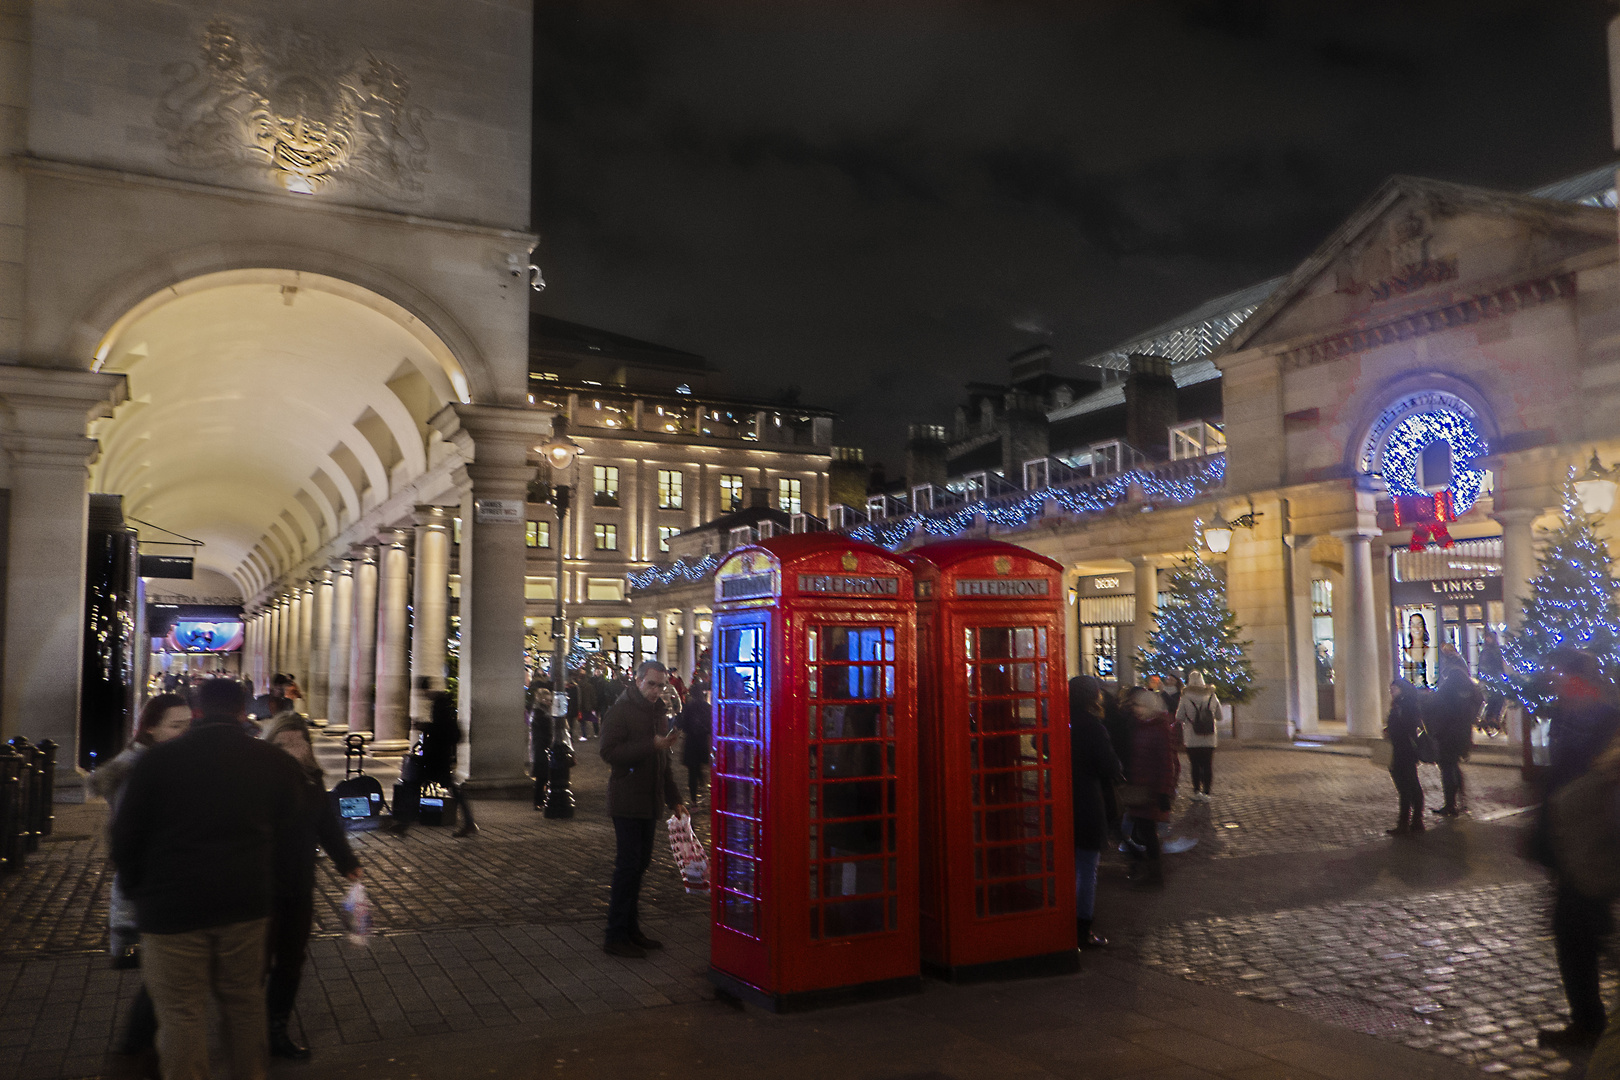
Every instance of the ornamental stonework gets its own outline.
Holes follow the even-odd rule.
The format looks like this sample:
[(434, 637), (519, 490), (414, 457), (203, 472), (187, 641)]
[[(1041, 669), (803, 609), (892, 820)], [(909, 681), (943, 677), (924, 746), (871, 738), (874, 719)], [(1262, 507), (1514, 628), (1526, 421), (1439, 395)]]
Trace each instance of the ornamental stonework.
[(215, 21), (200, 35), (198, 59), (165, 67), (170, 84), (159, 105), (155, 121), (166, 134), (169, 161), (180, 167), (228, 172), (253, 170), (288, 192), (315, 193), (338, 180), (396, 199), (413, 202), (422, 196), (427, 142), (423, 127), (431, 114), (410, 103), (410, 80), (399, 68), (367, 51), (355, 54), (309, 33), (288, 29), (247, 34), (228, 23)]

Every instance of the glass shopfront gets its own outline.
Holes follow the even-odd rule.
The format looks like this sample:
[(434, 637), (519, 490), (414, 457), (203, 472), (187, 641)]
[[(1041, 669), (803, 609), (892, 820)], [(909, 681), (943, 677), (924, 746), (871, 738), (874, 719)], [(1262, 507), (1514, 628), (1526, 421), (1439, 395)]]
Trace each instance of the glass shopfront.
[(1422, 687), (1433, 687), (1438, 683), (1440, 648), (1447, 643), (1455, 646), (1471, 672), (1475, 672), (1486, 631), (1504, 632), (1506, 620), (1502, 586), (1502, 540), (1498, 537), (1459, 541), (1449, 548), (1432, 548), (1417, 552), (1402, 550), (1391, 552), (1391, 598), (1394, 616), (1394, 674)]
[(1077, 627), (1080, 646), (1081, 672), (1108, 681), (1118, 679), (1123, 658), (1122, 643), (1129, 643), (1131, 636), (1129, 630), (1135, 619), (1134, 574), (1128, 570), (1123, 573), (1082, 577), (1077, 584)]

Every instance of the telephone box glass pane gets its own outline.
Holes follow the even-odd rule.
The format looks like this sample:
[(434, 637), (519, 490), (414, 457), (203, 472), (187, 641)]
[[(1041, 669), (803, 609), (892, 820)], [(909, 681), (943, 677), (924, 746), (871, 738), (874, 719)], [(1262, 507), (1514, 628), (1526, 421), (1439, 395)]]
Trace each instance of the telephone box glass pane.
[(895, 929), (896, 878), (890, 871), (885, 838), (893, 836), (896, 816), (893, 793), (896, 757), (894, 723), (896, 629), (892, 625), (836, 626), (810, 626), (806, 645), (809, 748), (810, 890), (812, 938), (836, 938)]
[(719, 893), (720, 925), (754, 937), (759, 935), (761, 823), (764, 814), (762, 776), (765, 717), (761, 693), (765, 675), (765, 624), (761, 623), (722, 626), (719, 630), (714, 665), (716, 693), (712, 795), (715, 812), (715, 887)]
[(1046, 856), (1053, 828), (1048, 696), (1051, 692), (1046, 630), (1040, 627), (966, 627), (966, 729), (969, 740), (969, 797), (973, 810), (973, 833), (976, 912), (987, 917), (1040, 909), (1055, 904), (1051, 862)]

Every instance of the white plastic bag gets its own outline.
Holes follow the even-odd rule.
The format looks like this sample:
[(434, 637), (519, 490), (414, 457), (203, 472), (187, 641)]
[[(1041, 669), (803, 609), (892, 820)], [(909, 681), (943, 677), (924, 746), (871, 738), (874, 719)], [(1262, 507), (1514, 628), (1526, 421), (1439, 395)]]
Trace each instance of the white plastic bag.
[(344, 919), (347, 931), (348, 940), (351, 944), (362, 946), (366, 945), (371, 931), (371, 915), (368, 897), (363, 883), (356, 881), (349, 887), (343, 906)]
[(667, 820), (671, 849), (686, 892), (691, 893), (698, 892), (707, 893), (710, 887), (708, 858), (702, 844), (696, 835), (689, 815), (673, 815)]

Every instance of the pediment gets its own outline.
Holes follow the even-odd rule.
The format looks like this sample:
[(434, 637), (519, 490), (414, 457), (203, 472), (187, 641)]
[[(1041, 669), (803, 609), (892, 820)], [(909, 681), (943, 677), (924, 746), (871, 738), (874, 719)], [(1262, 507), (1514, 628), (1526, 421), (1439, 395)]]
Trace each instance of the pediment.
[(1570, 260), (1602, 248), (1616, 248), (1616, 215), (1610, 210), (1411, 177), (1393, 177), (1309, 258), (1300, 264), (1224, 344), (1224, 353), (1344, 332), (1563, 272)]

